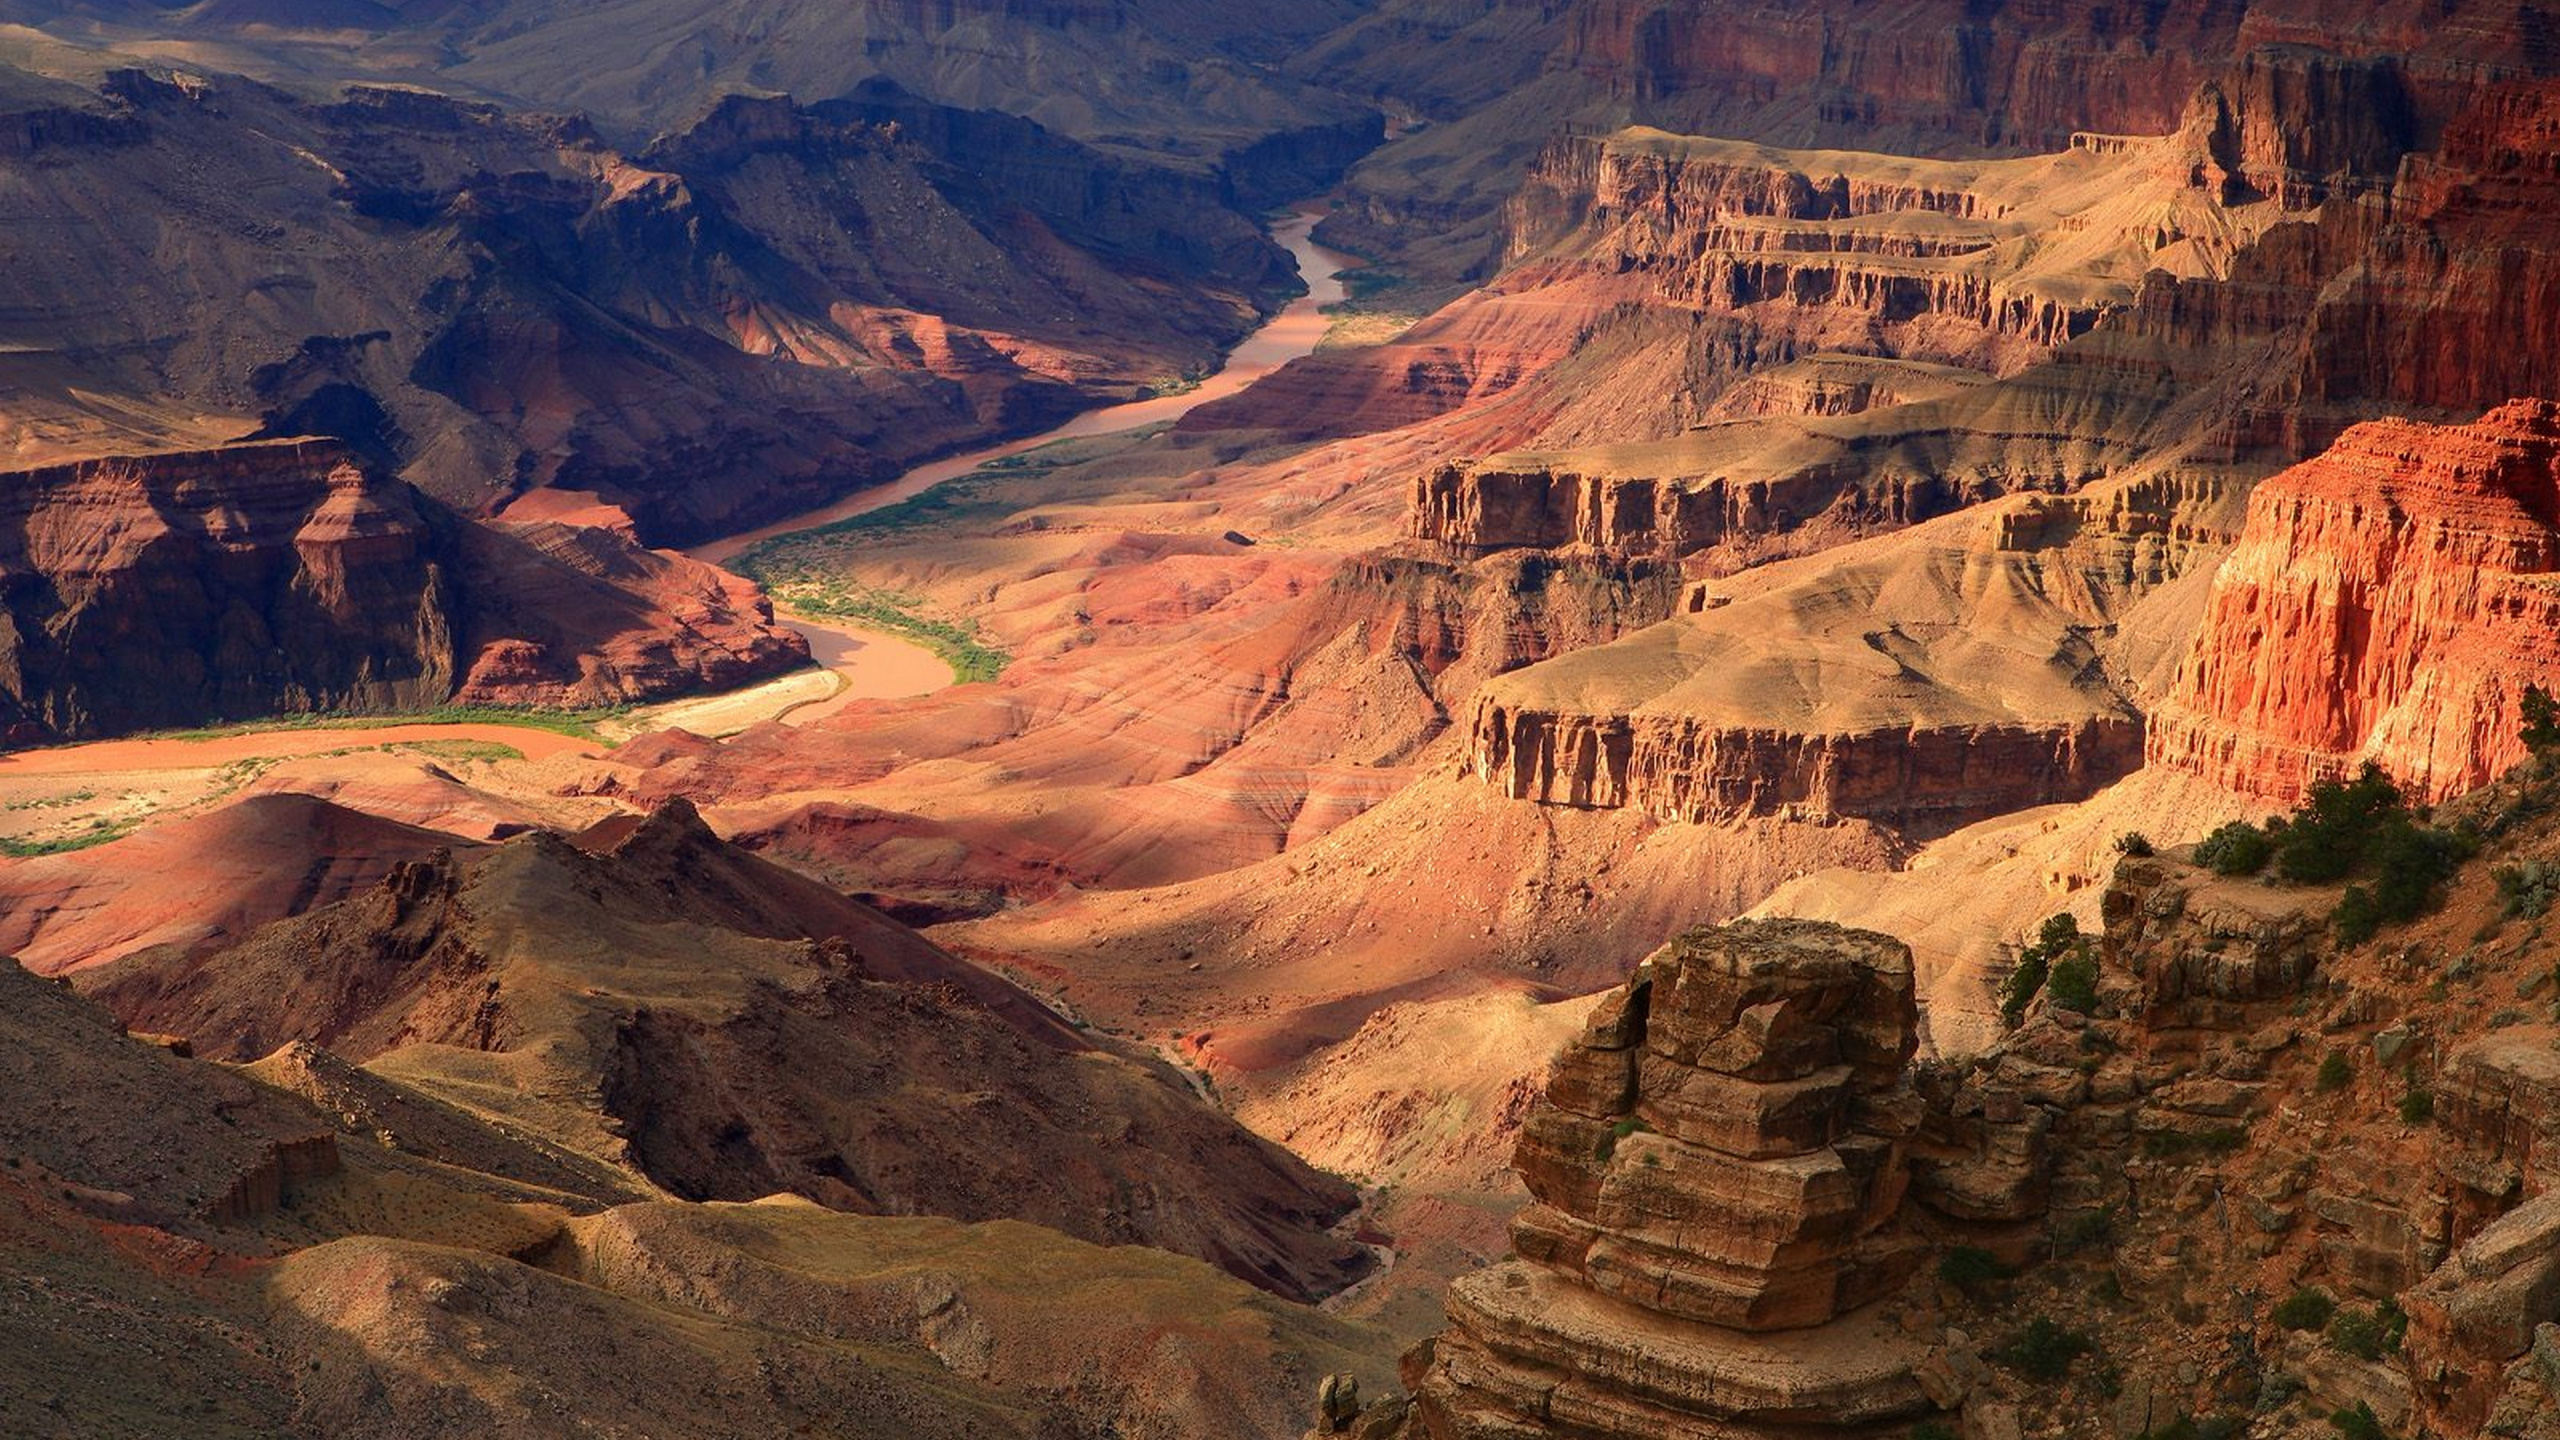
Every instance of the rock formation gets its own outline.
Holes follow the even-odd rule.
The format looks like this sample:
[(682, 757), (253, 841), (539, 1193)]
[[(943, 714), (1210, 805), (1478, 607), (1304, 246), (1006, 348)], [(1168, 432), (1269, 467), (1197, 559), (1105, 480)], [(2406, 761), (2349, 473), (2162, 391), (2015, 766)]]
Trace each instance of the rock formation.
[(503, 1120), (593, 1164), (624, 1171), (685, 1199), (745, 1201), (787, 1191), (848, 1212), (1028, 1219), (1101, 1243), (1144, 1243), (1193, 1254), (1284, 1295), (1308, 1299), (1347, 1285), (1373, 1263), (1365, 1248), (1327, 1232), (1357, 1197), (1206, 1106), (1169, 1068), (1072, 1026), (1030, 995), (852, 900), (720, 842), (682, 801), (567, 838), (543, 830), (467, 856), (447, 852), (394, 866), (371, 888), (243, 935), (168, 946), (74, 972), (82, 989), (136, 1028), (184, 1036), (206, 1057), (251, 1061), (293, 1042), (315, 1043), (449, 1105)]
[(0, 1314), (0, 1401), (26, 1434), (340, 1436), (449, 1440), (493, 1432), (563, 1438), (605, 1425), (632, 1433), (743, 1434), (843, 1428), (940, 1440), (1232, 1434), (1283, 1440), (1319, 1374), (1340, 1373), (1382, 1388), (1393, 1374), (1376, 1333), (1268, 1295), (1201, 1262), (1141, 1246), (1091, 1246), (1030, 1224), (840, 1214), (797, 1199), (714, 1206), (667, 1199), (636, 1178), (561, 1150), (520, 1124), (448, 1103), (308, 1044), (238, 1069), (189, 1056), (166, 1040), (129, 1035), (69, 989), (0, 962), (0, 1258), (12, 1290)]
[(1651, 629), (1499, 677), (1477, 692), (1468, 769), (1509, 796), (1554, 805), (1635, 809), (1665, 821), (1710, 822), (1755, 815), (1855, 816), (1926, 835), (2019, 807), (2082, 797), (2138, 767), (2144, 727), (2129, 684), (2108, 674), (2106, 626), (2164, 584), (2214, 556), (2218, 487), (2148, 484), (2063, 502), (2023, 499), (1983, 516), (1949, 516), (1886, 544), (1767, 567), (1743, 584), (1712, 583), (1691, 593), (1696, 606)]
[(1863, 1308), (1902, 1285), (1924, 1258), (1924, 1245), (1897, 1223), (1922, 1110), (1905, 1077), (1916, 1025), (1908, 952), (1889, 938), (1800, 922), (1754, 922), (1694, 933), (1666, 948), (1605, 1002), (1562, 1058), (1522, 1137), (1516, 1162), (1534, 1201), (1512, 1224), (1517, 1258), (1459, 1281), (1449, 1295), (1451, 1330), (1407, 1361), (1420, 1433), (1441, 1440), (1515, 1434), (1626, 1436), (1830, 1425), (1857, 1428), (1925, 1412), (1932, 1404), (1914, 1374), (1928, 1350)]
[[(199, 446), (246, 433), (333, 435), (467, 514), (495, 508), (529, 487), (552, 486), (618, 504), (653, 545), (734, 531), (809, 508), (973, 440), (1026, 432), (1208, 367), (1290, 287), (1285, 261), (1218, 178), (1106, 153), (1012, 116), (947, 111), (897, 91), (836, 91), (824, 106), (670, 87), (687, 117), (649, 145), (619, 147), (541, 107), (458, 102), (408, 83), (354, 85), (324, 104), (230, 75), (185, 75), (36, 46), (0, 75), (0, 115), (78, 113), (92, 124), (20, 119), (44, 153), (11, 166), (18, 226), (0, 254), (11, 345), (0, 353), (0, 450), (21, 462)], [(142, 260), (184, 251), (183, 267)]]
[(2312, 781), (2375, 759), (2418, 793), (2439, 799), (2475, 788), (2524, 756), (2519, 705), (2525, 686), (2560, 687), (2560, 405), (2534, 400), (2500, 407), (2470, 426), (2436, 426), (2389, 420), (2356, 427), (2325, 454), (2263, 482), (2253, 493), (2239, 543), (2217, 573), (2202, 628), (2168, 705), (2154, 718), (2148, 758), (2267, 799), (2289, 803)]
[(377, 478), (337, 441), (278, 439), (189, 452), (96, 458), (0, 475), (7, 540), (0, 547), (9, 600), (0, 638), (0, 720), (23, 737), (102, 734), (290, 712), (422, 710), (449, 703), (566, 706), (609, 705), (740, 683), (805, 662), (806, 644), (780, 626), (754, 586), (677, 556), (643, 550), (613, 533), (553, 525), (505, 526), (465, 520), (399, 482)]

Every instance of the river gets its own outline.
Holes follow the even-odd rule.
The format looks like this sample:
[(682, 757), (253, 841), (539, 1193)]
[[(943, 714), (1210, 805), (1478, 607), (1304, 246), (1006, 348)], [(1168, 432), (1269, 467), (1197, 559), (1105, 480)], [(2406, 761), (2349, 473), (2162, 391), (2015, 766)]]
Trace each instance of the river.
[[(1232, 395), (1318, 345), (1330, 323), (1321, 310), (1345, 297), (1339, 274), (1359, 263), (1312, 241), (1321, 212), (1303, 212), (1274, 228), (1273, 238), (1287, 249), (1311, 288), (1232, 350), (1221, 370), (1188, 391), (1086, 412), (1050, 431), (921, 465), (892, 482), (768, 526), (696, 547), (692, 558), (722, 565), (763, 539), (823, 525), (903, 501), (987, 463), (1063, 439), (1101, 435), (1177, 419), (1198, 405)], [(431, 739), (500, 742), (536, 758), (564, 753), (592, 753), (595, 743), (537, 729), (483, 721), (459, 724), (389, 720), (380, 726), (227, 731), (219, 736), (103, 741), (0, 754), (0, 777), (58, 777), (89, 772), (173, 769)], [(785, 622), (811, 642), (813, 657), (842, 678), (832, 694), (816, 699), (784, 678), (729, 695), (648, 707), (631, 718), (635, 724), (692, 722), (720, 734), (778, 714), (791, 725), (822, 717), (858, 699), (911, 697), (946, 688), (954, 678), (948, 665), (926, 648), (894, 634), (791, 615)]]
[[(1288, 251), (1309, 289), (1230, 351), (1222, 368), (1189, 390), (1084, 412), (1052, 430), (919, 465), (893, 481), (772, 524), (703, 544), (687, 552), (692, 558), (724, 567), (751, 547), (772, 538), (823, 526), (899, 503), (990, 463), (1065, 439), (1105, 435), (1179, 419), (1197, 406), (1233, 395), (1291, 361), (1314, 351), (1332, 323), (1322, 311), (1347, 296), (1342, 274), (1360, 262), (1315, 242), (1312, 233), (1323, 212), (1306, 210), (1275, 227), (1271, 235)], [(796, 726), (831, 714), (855, 700), (909, 698), (945, 688), (955, 679), (948, 665), (927, 648), (894, 633), (786, 613), (784, 622), (810, 642), (813, 657), (843, 678), (837, 693), (821, 703), (796, 705), (780, 717)]]
[(1231, 350), (1222, 369), (1189, 390), (1085, 412), (1050, 431), (924, 464), (892, 481), (773, 524), (704, 544), (688, 552), (695, 559), (722, 565), (766, 539), (818, 527), (902, 502), (988, 463), (1064, 439), (1097, 436), (1179, 419), (1197, 406), (1234, 395), (1287, 363), (1313, 351), (1331, 324), (1322, 310), (1346, 297), (1340, 274), (1360, 264), (1353, 258), (1317, 244), (1311, 236), (1321, 212), (1301, 212), (1273, 229), (1273, 238), (1289, 252), (1310, 289)]

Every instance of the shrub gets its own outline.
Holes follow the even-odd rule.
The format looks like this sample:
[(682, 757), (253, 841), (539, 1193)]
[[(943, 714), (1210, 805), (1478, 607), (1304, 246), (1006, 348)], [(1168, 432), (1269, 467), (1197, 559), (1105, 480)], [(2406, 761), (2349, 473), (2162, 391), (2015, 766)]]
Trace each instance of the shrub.
[(2347, 888), (2332, 915), (2332, 924), (2340, 944), (2350, 948), (2362, 945), (2377, 933), (2382, 923), (2381, 908), (2371, 892), (2362, 885), (2352, 885)]
[(2051, 965), (2045, 989), (2058, 1005), (2082, 1014), (2093, 1012), (2098, 1004), (2098, 963), (2096, 957), (2084, 946)]
[(2060, 1238), (2065, 1248), (2076, 1249), (2104, 1243), (2111, 1235), (2116, 1213), (2115, 1206), (2111, 1204), (2095, 1210), (2083, 1212), (2074, 1216), (2062, 1226)]
[(2098, 970), (2094, 948), (2068, 913), (2047, 917), (2034, 940), (2021, 949), (2016, 964), (2002, 982), (1999, 994), (2000, 1008), (2005, 1022), (2015, 1027), (2039, 993), (2051, 994), (2056, 1003), (2085, 1013), (2095, 1008)]
[(2404, 1340), (2408, 1321), (2406, 1313), (2393, 1301), (2385, 1300), (2375, 1307), (2340, 1311), (2326, 1328), (2328, 1342), (2341, 1351), (2366, 1361), (2375, 1361), (2398, 1352)]
[(2329, 1417), (2330, 1423), (2344, 1440), (2391, 1440), (2367, 1402), (2359, 1401), (2352, 1409), (2342, 1408), (2333, 1411)]
[(1937, 1420), (1924, 1420), (1915, 1425), (1908, 1433), (1908, 1440), (1959, 1440), (1959, 1433), (1947, 1423)]
[(2146, 858), (2157, 854), (2154, 845), (2141, 831), (2129, 831), (2118, 837), (2114, 844), (2117, 853), (2134, 858)]
[(2076, 1358), (2094, 1352), (2094, 1342), (2083, 1332), (2065, 1329), (2047, 1317), (2037, 1316), (2005, 1345), (1989, 1352), (1989, 1358), (2029, 1378), (2050, 1381), (2065, 1377)]
[(2532, 753), (2539, 754), (2560, 749), (2560, 702), (2538, 685), (2527, 685), (2520, 706), (2523, 742)]
[(2234, 876), (2255, 874), (2263, 870), (2274, 854), (2274, 844), (2265, 831), (2247, 821), (2232, 821), (2216, 829), (2196, 846), (2195, 861), (2219, 875)]
[(2335, 1300), (2325, 1291), (2314, 1287), (2302, 1287), (2277, 1305), (2271, 1315), (2274, 1322), (2283, 1328), (2305, 1332), (2320, 1332), (2328, 1326), (2336, 1312)]
[(1608, 1131), (1601, 1136), (1595, 1147), (1595, 1157), (1603, 1162), (1613, 1158), (1617, 1143), (1633, 1134), (1651, 1131), (1652, 1127), (1640, 1118), (1633, 1116), (1624, 1116), (1614, 1122)]
[(1937, 1268), (1937, 1276), (1941, 1281), (1963, 1288), (1969, 1288), (2010, 1277), (2011, 1272), (1988, 1250), (1973, 1246), (1956, 1246), (1942, 1257)]
[(2035, 996), (2042, 991), (2049, 974), (2049, 960), (2039, 951), (2031, 948), (2020, 953), (2016, 964), (2002, 980), (1999, 991), (1999, 1006), (2004, 1022), (2011, 1027), (2019, 1025)]
[(2168, 1423), (2144, 1432), (2139, 1440), (2234, 1440), (2246, 1430), (2246, 1420), (2235, 1416), (2215, 1416), (2199, 1419), (2189, 1416), (2182, 1416)]
[(2223, 1155), (2238, 1149), (2247, 1140), (2247, 1131), (2237, 1127), (2222, 1126), (2194, 1132), (2156, 1131), (2143, 1137), (2143, 1152), (2153, 1159), (2174, 1159), (2197, 1154)]
[(2560, 898), (2560, 867), (2534, 857), (2515, 864), (2497, 867), (2492, 873), (2502, 902), (2502, 913), (2505, 918), (2539, 918), (2549, 911), (2555, 898)]
[(2276, 845), (2275, 865), (2281, 877), (2301, 884), (2325, 884), (2344, 878), (2362, 861), (2377, 832), (2394, 816), (2404, 814), (2404, 799), (2397, 785), (2376, 765), (2368, 763), (2353, 781), (2319, 781), (2281, 833)]
[(2404, 1123), (2415, 1125), (2428, 1123), (2432, 1119), (2434, 1104), (2431, 1090), (2413, 1084), (2400, 1101), (2398, 1109), (2399, 1116)]
[(2324, 1058), (2317, 1073), (2316, 1088), (2319, 1093), (2332, 1093), (2351, 1084), (2354, 1078), (2354, 1066), (2342, 1051), (2332, 1050)]

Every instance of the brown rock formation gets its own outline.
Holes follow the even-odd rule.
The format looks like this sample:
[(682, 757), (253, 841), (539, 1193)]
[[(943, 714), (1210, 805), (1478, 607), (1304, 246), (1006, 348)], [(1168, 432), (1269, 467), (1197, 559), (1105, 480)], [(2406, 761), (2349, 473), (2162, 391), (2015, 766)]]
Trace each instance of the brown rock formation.
[(1904, 1080), (1916, 1024), (1908, 952), (1889, 938), (1803, 922), (1751, 922), (1690, 934), (1659, 953), (1603, 1004), (1564, 1055), (1522, 1134), (1516, 1162), (1535, 1202), (1514, 1221), (1516, 1259), (1457, 1282), (1448, 1300), (1452, 1329), (1407, 1361), (1420, 1433), (1439, 1439), (1535, 1433), (1574, 1437), (1756, 1432), (1794, 1426), (1868, 1426), (1932, 1408), (1914, 1372), (1927, 1349), (1870, 1315), (1852, 1313), (1900, 1285), (1922, 1259), (1921, 1244), (1895, 1222), (1909, 1178), (1905, 1149), (1919, 1122), (1920, 1102)]
[[(975, 440), (1038, 430), (1082, 409), (1209, 367), (1291, 284), (1285, 264), (1219, 177), (1115, 157), (1015, 117), (939, 108), (887, 87), (804, 107), (768, 91), (715, 99), (689, 84), (650, 86), (686, 119), (644, 149), (610, 146), (582, 121), (443, 98), (410, 84), (356, 85), (323, 104), (233, 76), (190, 74), (183, 81), (39, 46), (0, 69), (0, 116), (23, 85), (33, 115), (69, 106), (95, 123), (18, 122), (43, 136), (45, 163), (14, 165), (16, 229), (0, 279), (13, 345), (0, 355), (0, 447), (28, 460), (208, 443), (218, 434), (335, 434), (442, 500), (477, 514), (534, 485), (598, 494), (625, 509), (651, 544), (696, 538), (798, 512)], [(1364, 141), (1343, 133), (1311, 165), (1317, 183)], [(60, 65), (61, 82), (13, 67)], [(139, 259), (184, 251), (184, 266)]]
[(2560, 405), (2520, 401), (2458, 428), (2381, 421), (2354, 429), (2326, 454), (2264, 482), (2252, 496), (2243, 536), (2217, 575), (2203, 630), (2149, 741), (2151, 762), (2189, 770), (2251, 794), (2288, 802), (2311, 781), (2375, 759), (2414, 790), (2434, 799), (2473, 789), (2523, 756), (2518, 705), (2525, 685), (2560, 686)]
[(844, 1211), (1031, 1220), (1102, 1243), (1145, 1243), (1196, 1255), (1281, 1294), (1306, 1299), (1347, 1285), (1371, 1264), (1366, 1248), (1326, 1231), (1356, 1203), (1352, 1192), (1210, 1110), (1170, 1068), (1073, 1027), (1031, 996), (858, 903), (720, 841), (679, 801), (648, 818), (610, 821), (571, 840), (543, 831), (476, 853), (400, 864), (366, 892), (266, 926), (228, 947), (163, 948), (78, 972), (83, 989), (136, 1026), (189, 1037), (204, 1056), (249, 1061), (297, 1040), (321, 1045), (443, 1103), (531, 1133), (584, 1162), (624, 1170), (688, 1200), (748, 1200), (789, 1191)]
[(2209, 527), (2216, 488), (2153, 484), (2065, 502), (2017, 501), (1987, 516), (1950, 516), (1888, 542), (1799, 559), (1697, 592), (1696, 607), (1648, 630), (1499, 677), (1477, 692), (1469, 771), (1511, 796), (1548, 804), (1636, 809), (1660, 819), (1699, 822), (1778, 813), (1859, 817), (1927, 834), (2009, 810), (2084, 796), (2137, 767), (2143, 724), (2121, 680), (2108, 675), (2103, 627), (2215, 550)]
[(799, 664), (807, 653), (751, 585), (681, 557), (644, 550), (609, 532), (551, 525), (497, 526), (462, 519), (401, 483), (374, 477), (338, 442), (282, 439), (179, 453), (99, 458), (0, 475), (0, 576), (10, 602), (0, 638), (0, 720), (33, 734), (88, 735), (288, 712), (420, 710), (451, 702), (565, 706), (618, 703), (737, 683)]

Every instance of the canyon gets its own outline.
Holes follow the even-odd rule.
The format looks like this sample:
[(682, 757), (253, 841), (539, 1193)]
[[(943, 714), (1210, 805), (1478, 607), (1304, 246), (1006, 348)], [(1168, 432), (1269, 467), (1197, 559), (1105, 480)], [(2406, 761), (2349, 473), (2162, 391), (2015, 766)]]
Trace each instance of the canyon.
[[(2560, 20), (2538, 4), (1739, 4), (1694, 0), (707, 4), (686, 0), (464, 7), (0, 1), (0, 595), (0, 1009), (0, 1252), (47, 1283), (0, 1297), (0, 1360), (0, 1403), (74, 1433), (205, 1433), (1355, 1434), (1371, 1440), (2547, 1435), (2560, 1425), (2550, 1171), (2552, 763), (2536, 696), (2558, 691)], [(2369, 819), (2384, 837), (2322, 871), (2310, 848)]]

